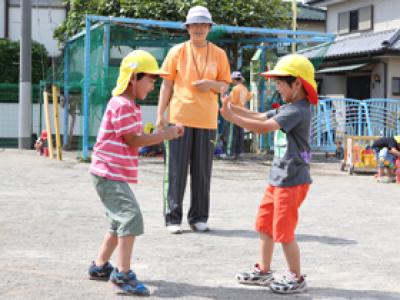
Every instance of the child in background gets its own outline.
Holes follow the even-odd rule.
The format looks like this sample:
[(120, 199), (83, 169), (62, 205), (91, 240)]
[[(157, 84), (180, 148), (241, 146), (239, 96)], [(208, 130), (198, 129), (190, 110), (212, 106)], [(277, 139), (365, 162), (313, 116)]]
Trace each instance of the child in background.
[[(377, 159), (378, 167), (378, 171), (376, 177), (378, 182), (395, 182), (395, 162), (396, 158), (400, 158), (400, 136), (395, 136), (393, 137), (382, 137), (374, 141), (372, 148), (374, 151)], [(385, 173), (385, 169), (387, 170), (388, 176), (386, 179), (384, 175)]]
[[(234, 71), (231, 75), (232, 82), (234, 85), (230, 93), (231, 103), (237, 106), (241, 107), (245, 107), (246, 103), (252, 98), (252, 94), (248, 90), (244, 83), (245, 80), (240, 71)], [(244, 129), (234, 124), (229, 124), (229, 127), (227, 141), (227, 153), (228, 157), (235, 159), (239, 158), (243, 152), (244, 146)]]
[[(298, 210), (308, 192), (311, 181), (309, 166), (311, 158), (309, 139), (311, 116), (311, 104), (316, 105), (318, 101), (317, 86), (314, 77), (314, 68), (310, 61), (304, 56), (295, 54), (286, 56), (281, 59), (273, 70), (262, 74), (262, 75), (275, 81), (278, 90), (286, 104), (276, 109), (263, 113), (254, 112), (231, 104), (228, 97), (223, 97), (222, 115), (226, 120), (259, 134), (275, 131), (279, 131), (285, 142), (280, 144), (280, 149), (276, 149), (271, 169), (270, 180), (260, 205), (256, 223), (256, 229), (260, 235), (261, 260), (248, 272), (239, 273), (236, 277), (239, 283), (264, 285), (269, 287), (273, 292), (282, 293), (295, 293), (305, 291), (307, 284), (300, 268), (300, 251), (294, 235), (298, 220)], [(276, 242), (282, 243), (289, 271), (281, 280), (275, 280), (271, 267), (273, 249)]]
[[(103, 241), (97, 257), (88, 270), (90, 279), (97, 280), (110, 280), (118, 289), (119, 293), (140, 295), (145, 296), (150, 294), (149, 290), (137, 279), (136, 274), (130, 269), (130, 264), (135, 238), (143, 233), (143, 217), (135, 197), (130, 188), (128, 183), (137, 183), (138, 169), (138, 148), (177, 138), (183, 135), (183, 126), (176, 125), (152, 134), (144, 134), (143, 131), (141, 107), (136, 103), (135, 99), (143, 100), (153, 90), (157, 77), (169, 74), (159, 70), (157, 62), (153, 56), (146, 51), (136, 50), (128, 54), (121, 62), (118, 80), (104, 114), (92, 156), (92, 162), (90, 168), (96, 190), (106, 210), (106, 214), (110, 222), (110, 228)], [(110, 264), (109, 260), (116, 247), (118, 252), (116, 268)]]

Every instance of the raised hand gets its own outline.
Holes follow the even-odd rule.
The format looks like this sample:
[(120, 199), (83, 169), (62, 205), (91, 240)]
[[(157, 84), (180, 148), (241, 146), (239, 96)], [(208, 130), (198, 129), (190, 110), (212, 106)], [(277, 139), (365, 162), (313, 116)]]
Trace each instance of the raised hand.
[(171, 126), (166, 129), (165, 130), (165, 135), (166, 133), (165, 139), (168, 140), (175, 139), (179, 137), (183, 136), (184, 132), (184, 127), (181, 125), (174, 125), (176, 126)]
[(225, 90), (222, 90), (221, 88), (221, 94), (222, 106), (220, 109), (221, 114), (226, 120), (231, 121), (233, 114), (231, 107), (231, 97), (227, 95), (226, 96)]

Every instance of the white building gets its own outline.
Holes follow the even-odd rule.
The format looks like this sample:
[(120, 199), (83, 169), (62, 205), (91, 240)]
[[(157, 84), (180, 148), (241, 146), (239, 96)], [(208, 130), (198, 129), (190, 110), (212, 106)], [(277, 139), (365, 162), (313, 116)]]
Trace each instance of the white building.
[[(59, 56), (61, 53), (58, 47), (57, 42), (53, 37), (54, 30), (65, 20), (67, 12), (66, 6), (63, 4), (63, 0), (31, 0), (32, 6), (32, 39), (44, 45), (51, 57)], [(20, 39), (20, 28), (21, 24), (20, 13), (20, 0), (0, 0), (0, 38), (7, 38), (16, 41)]]
[(344, 97), (357, 99), (380, 98), (387, 98), (400, 99), (400, 0), (309, 0), (305, 3), (313, 6), (327, 8), (327, 31), (338, 35), (334, 43), (326, 49), (316, 49), (303, 53), (311, 58), (322, 54), (324, 60), (318, 71), (320, 94), (325, 95), (340, 95)]

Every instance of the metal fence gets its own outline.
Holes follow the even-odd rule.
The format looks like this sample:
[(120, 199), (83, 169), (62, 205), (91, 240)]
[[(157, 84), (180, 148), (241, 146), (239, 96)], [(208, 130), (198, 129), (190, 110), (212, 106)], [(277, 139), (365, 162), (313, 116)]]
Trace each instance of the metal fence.
[(345, 98), (343, 99), (323, 99), (319, 101), (319, 105), (314, 108), (312, 120), (311, 133), (311, 146), (313, 150), (328, 151), (334, 151), (339, 143), (343, 143), (345, 135), (358, 136), (389, 136), (400, 135), (400, 100), (388, 99), (378, 99), (358, 100)]

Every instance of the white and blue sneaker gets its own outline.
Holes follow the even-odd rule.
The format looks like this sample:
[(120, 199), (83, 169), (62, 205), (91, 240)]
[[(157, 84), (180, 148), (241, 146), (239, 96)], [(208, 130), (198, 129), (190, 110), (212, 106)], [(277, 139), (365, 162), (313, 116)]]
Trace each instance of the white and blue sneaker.
[(259, 264), (255, 264), (249, 271), (240, 273), (236, 275), (236, 279), (239, 283), (244, 284), (256, 285), (265, 286), (269, 286), (270, 284), (274, 279), (274, 275), (272, 271), (264, 272), (260, 268)]
[(149, 296), (150, 292), (146, 286), (137, 279), (136, 274), (131, 270), (127, 273), (120, 272), (115, 267), (110, 276), (111, 283), (115, 285), (118, 289), (118, 294), (129, 294), (141, 296)]
[(113, 266), (108, 262), (106, 263), (102, 266), (97, 266), (94, 261), (93, 261), (88, 270), (89, 278), (91, 280), (97, 280), (104, 281), (108, 281), (111, 273), (113, 270)]
[(306, 280), (304, 275), (300, 276), (300, 278), (297, 277), (294, 273), (290, 272), (287, 273), (287, 274), (282, 277), (282, 279), (271, 282), (270, 287), (271, 291), (282, 294), (288, 294), (299, 293), (305, 291), (307, 288)]

